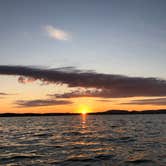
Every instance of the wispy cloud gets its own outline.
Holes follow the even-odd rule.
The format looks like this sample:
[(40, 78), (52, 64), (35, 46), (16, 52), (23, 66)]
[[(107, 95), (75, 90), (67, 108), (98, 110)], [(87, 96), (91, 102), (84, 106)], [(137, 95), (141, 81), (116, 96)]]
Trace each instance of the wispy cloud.
[(13, 94), (2, 92), (0, 92), (0, 99), (6, 98), (6, 96), (16, 95), (17, 94)]
[(5, 96), (10, 95), (8, 93), (0, 92), (0, 96)]
[(107, 100), (97, 100), (95, 101), (102, 102), (111, 102), (113, 101)]
[(74, 90), (74, 91), (61, 94), (51, 94), (47, 96), (49, 96), (57, 98), (71, 98), (86, 97), (98, 97), (102, 96), (101, 93), (102, 90), (96, 89), (87, 89), (81, 90), (77, 89), (79, 90)]
[(34, 82), (35, 80), (37, 80), (32, 77), (25, 77), (21, 76), (18, 78), (18, 82), (24, 84)]
[(35, 100), (18, 100), (14, 103), (20, 107), (37, 107), (46, 106), (50, 106), (61, 105), (72, 104), (72, 103), (71, 101), (61, 100), (52, 100), (48, 99), (44, 100), (39, 99)]
[(60, 29), (57, 28), (52, 26), (53, 25), (46, 25), (44, 28), (45, 31), (47, 32), (48, 36), (56, 40), (69, 40), (70, 38), (70, 37), (69, 33), (65, 32), (64, 30)]
[(126, 103), (120, 103), (122, 104), (126, 104), (129, 105), (127, 104), (134, 105), (165, 105), (166, 107), (166, 98), (154, 98), (156, 99), (152, 98), (154, 99), (148, 99), (134, 100), (131, 101)]
[(0, 92), (0, 99), (3, 99), (5, 95), (6, 96), (9, 94), (2, 92)]
[[(46, 82), (59, 84), (67, 84), (69, 88), (72, 87), (82, 87), (86, 89), (91, 88), (97, 89), (95, 90), (97, 91), (88, 92), (87, 90), (89, 96), (94, 97), (114, 98), (123, 97), (127, 97), (150, 96), (166, 96), (166, 80), (152, 77), (148, 78), (140, 77), (130, 77), (122, 75), (108, 74), (97, 73), (89, 71), (84, 71), (75, 70), (68, 68), (68, 71), (63, 70), (56, 68), (58, 69), (51, 69), (39, 68), (23, 66), (5, 66), (1, 65), (0, 68), (0, 74), (11, 75), (15, 75), (29, 77), (34, 78), (34, 80), (41, 80), (42, 82)], [(66, 94), (70, 97), (70, 95), (73, 96), (79, 97), (81, 93), (77, 92), (75, 92), (71, 94)]]

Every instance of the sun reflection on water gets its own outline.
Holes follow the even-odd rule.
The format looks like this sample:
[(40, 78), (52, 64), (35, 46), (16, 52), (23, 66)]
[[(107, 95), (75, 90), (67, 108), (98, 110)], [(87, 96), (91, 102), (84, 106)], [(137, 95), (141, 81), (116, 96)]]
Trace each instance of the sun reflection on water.
[(82, 117), (82, 129), (85, 129), (86, 127), (86, 122), (87, 114), (83, 114), (81, 115)]

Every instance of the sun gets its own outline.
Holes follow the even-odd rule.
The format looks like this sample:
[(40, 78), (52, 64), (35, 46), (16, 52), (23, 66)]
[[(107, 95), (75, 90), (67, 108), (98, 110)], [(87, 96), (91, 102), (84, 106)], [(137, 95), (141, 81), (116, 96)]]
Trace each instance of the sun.
[(87, 110), (82, 110), (81, 114), (83, 114), (83, 115), (87, 114)]
[(91, 112), (89, 107), (87, 105), (83, 105), (79, 107), (81, 108), (78, 109), (78, 112), (84, 115), (90, 112)]

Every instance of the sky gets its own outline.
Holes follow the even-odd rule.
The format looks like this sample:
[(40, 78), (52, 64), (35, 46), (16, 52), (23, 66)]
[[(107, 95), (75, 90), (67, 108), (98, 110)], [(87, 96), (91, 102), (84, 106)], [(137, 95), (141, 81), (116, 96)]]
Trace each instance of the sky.
[(84, 0), (46, 0), (0, 0), (0, 80), (1, 84), (0, 89), (0, 112), (79, 112), (84, 109), (91, 111), (104, 111), (110, 109), (123, 109), (132, 110), (155, 109), (166, 108), (166, 76), (165, 72), (166, 52), (166, 0)]

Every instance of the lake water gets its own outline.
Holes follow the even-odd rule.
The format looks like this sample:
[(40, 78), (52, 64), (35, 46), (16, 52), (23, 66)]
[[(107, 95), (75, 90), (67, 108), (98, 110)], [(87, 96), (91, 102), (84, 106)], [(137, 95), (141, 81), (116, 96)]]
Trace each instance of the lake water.
[(31, 117), (0, 117), (0, 166), (23, 166), (25, 165), (34, 166), (56, 165), (59, 166), (94, 166), (137, 166), (135, 165), (144, 166), (166, 166), (166, 114), (161, 115), (91, 115), (83, 116), (79, 115), (73, 116)]

